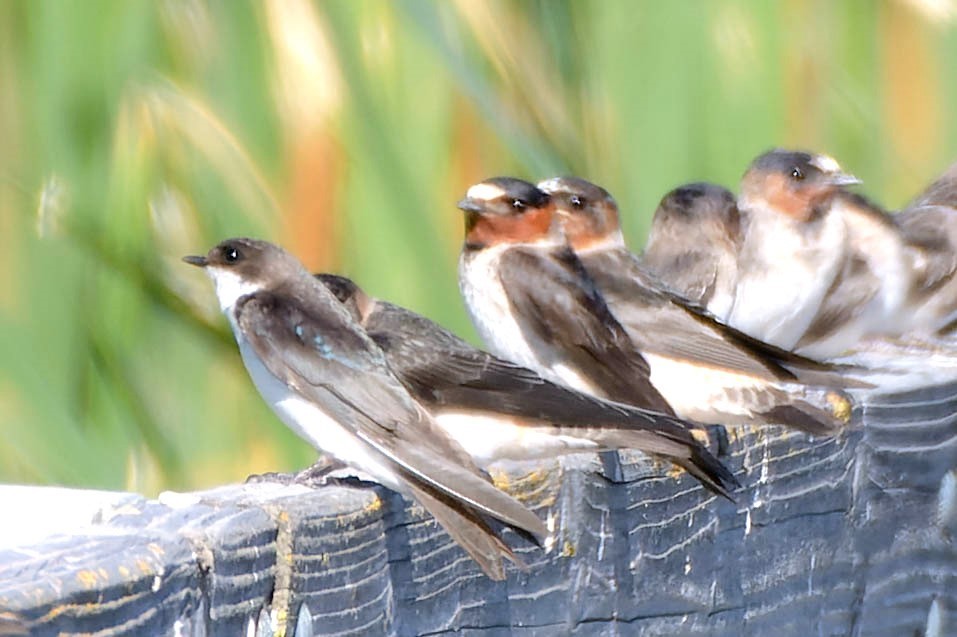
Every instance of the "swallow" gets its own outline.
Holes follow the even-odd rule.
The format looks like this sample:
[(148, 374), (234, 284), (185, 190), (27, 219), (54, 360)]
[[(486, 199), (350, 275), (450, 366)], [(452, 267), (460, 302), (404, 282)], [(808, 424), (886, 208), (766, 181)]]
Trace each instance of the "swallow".
[(905, 242), (907, 257), (912, 277), (910, 290), (902, 312), (908, 316), (910, 330), (932, 336), (951, 331), (957, 318), (957, 230), (957, 164), (953, 164), (946, 172), (913, 200), (909, 205), (894, 216)]
[[(642, 261), (627, 248), (620, 227), (620, 214), (616, 202), (606, 190), (581, 178), (563, 177), (542, 181), (537, 186), (552, 197), (569, 247), (575, 252), (614, 316), (624, 328), (633, 345), (650, 366), (650, 380), (679, 416), (702, 423), (747, 424), (783, 423), (815, 434), (830, 434), (847, 423), (851, 410), (850, 399), (837, 388), (846, 382), (837, 372), (827, 372), (823, 366), (760, 342), (717, 321), (713, 315), (670, 289), (646, 268)], [(811, 386), (810, 382), (824, 383), (828, 386)]]
[(352, 317), (348, 310), (291, 255), (267, 241), (240, 238), (227, 240), (212, 248), (206, 256), (185, 256), (185, 262), (203, 268), (213, 281), (221, 308), (229, 320), (244, 363), (258, 391), (281, 420), (314, 447), (360, 473), (420, 503), (475, 560), (491, 579), (505, 579), (503, 558), (522, 563), (488, 522), (489, 516), (539, 540), (547, 534), (544, 524), (523, 505), (495, 487), (460, 445), (444, 434), (441, 428), (392, 373), (381, 350)]
[(481, 467), (501, 459), (522, 460), (550, 458), (569, 453), (613, 451), (623, 449), (634, 449), (667, 458), (698, 478), (707, 488), (727, 498), (738, 483), (732, 474), (692, 436), (687, 423), (658, 413), (602, 400), (545, 380), (535, 371), (519, 366), (480, 350), (424, 316), (368, 295), (348, 278), (331, 274), (315, 276), (343, 303), (384, 353), (391, 370), (449, 436), (455, 439)]
[(758, 339), (791, 351), (810, 326), (845, 262), (847, 235), (844, 219), (838, 214), (828, 214), (836, 193), (859, 180), (843, 171), (835, 160), (827, 156), (779, 149), (775, 149), (760, 156), (752, 163), (742, 178), (737, 205), (741, 219), (741, 240), (734, 300), (728, 318), (728, 324)]
[(555, 217), (555, 206), (548, 194), (527, 181), (499, 176), (470, 187), (458, 206), (465, 214), (465, 237), (459, 263), (459, 286), (468, 311), (478, 333), (493, 354), (535, 371), (549, 380), (598, 397), (641, 407), (672, 416), (675, 412), (650, 381), (648, 364), (611, 312), (575, 253), (567, 246)]
[(733, 303), (740, 243), (740, 221), (735, 195), (724, 187), (708, 183), (693, 183), (676, 188), (664, 196), (656, 209), (641, 260), (645, 267), (670, 287), (693, 303), (704, 307), (719, 320), (726, 321)]

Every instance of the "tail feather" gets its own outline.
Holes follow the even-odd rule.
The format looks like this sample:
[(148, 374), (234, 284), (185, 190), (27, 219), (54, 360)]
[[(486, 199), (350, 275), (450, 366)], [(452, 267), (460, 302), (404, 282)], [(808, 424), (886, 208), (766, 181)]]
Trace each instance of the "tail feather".
[(708, 489), (733, 501), (730, 493), (741, 486), (732, 472), (727, 468), (686, 430), (679, 433), (674, 430), (667, 433), (659, 431), (617, 429), (611, 430), (596, 430), (593, 439), (606, 450), (634, 449), (662, 457), (680, 466), (696, 478)]
[(696, 478), (709, 490), (735, 503), (735, 498), (730, 494), (742, 486), (732, 472), (706, 449), (699, 445), (692, 448), (691, 458), (671, 459), (674, 463), (679, 465)]
[(489, 525), (478, 512), (440, 492), (432, 491), (424, 486), (411, 485), (412, 495), (469, 555), (490, 579), (500, 581), (505, 579), (505, 572), (502, 558), (507, 559), (523, 570), (527, 568), (525, 564)]
[(847, 394), (834, 390), (820, 390), (806, 389), (799, 397), (788, 393), (789, 403), (780, 404), (760, 413), (761, 417), (772, 423), (784, 424), (801, 430), (814, 436), (827, 436), (834, 435), (851, 422), (854, 404)]

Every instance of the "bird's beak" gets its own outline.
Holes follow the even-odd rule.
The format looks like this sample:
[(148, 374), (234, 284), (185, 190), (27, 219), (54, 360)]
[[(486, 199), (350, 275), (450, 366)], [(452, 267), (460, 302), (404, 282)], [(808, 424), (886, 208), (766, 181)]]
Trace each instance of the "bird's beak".
[(829, 183), (835, 186), (844, 186), (857, 185), (862, 183), (862, 180), (851, 174), (842, 172), (837, 172), (829, 176)]
[(204, 256), (197, 256), (192, 255), (188, 256), (184, 256), (182, 260), (186, 263), (199, 267), (206, 267), (208, 264), (207, 258)]
[(481, 201), (468, 197), (467, 197), (457, 202), (457, 207), (464, 212), (477, 213), (483, 212), (485, 208)]

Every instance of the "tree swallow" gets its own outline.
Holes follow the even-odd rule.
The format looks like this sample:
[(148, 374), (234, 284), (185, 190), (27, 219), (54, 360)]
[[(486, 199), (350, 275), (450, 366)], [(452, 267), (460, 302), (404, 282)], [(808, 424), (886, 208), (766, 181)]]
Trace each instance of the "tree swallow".
[(776, 149), (763, 154), (752, 163), (742, 179), (738, 203), (742, 226), (742, 235), (734, 302), (728, 317), (729, 324), (752, 336), (785, 349), (793, 349), (810, 325), (845, 262), (847, 234), (842, 215), (828, 214), (835, 192), (860, 181), (844, 172), (835, 160), (827, 156)]
[(547, 532), (543, 523), (523, 505), (495, 487), (457, 442), (452, 440), (394, 376), (382, 351), (355, 321), (347, 309), (292, 256), (276, 246), (263, 241), (241, 238), (227, 240), (212, 248), (206, 256), (185, 256), (185, 262), (204, 268), (214, 282), (220, 305), (230, 322), (245, 365), (257, 389), (280, 419), (317, 449), (394, 490), (418, 501), (479, 564), (488, 576), (499, 581), (505, 577), (502, 558), (521, 563), (484, 517), (489, 516), (541, 540)]
[(671, 407), (650, 382), (648, 364), (610, 310), (576, 255), (565, 243), (559, 224), (555, 222), (555, 207), (548, 194), (526, 181), (499, 176), (472, 186), (458, 206), (466, 213), (465, 238), (459, 264), (460, 290), (477, 331), (493, 354), (534, 370), (547, 379), (596, 396), (673, 415)]
[(595, 398), (547, 381), (534, 371), (508, 362), (476, 348), (429, 319), (404, 308), (368, 296), (351, 279), (323, 273), (317, 276), (350, 311), (355, 319), (384, 352), (390, 368), (442, 428), (464, 448), (481, 467), (500, 459), (524, 460), (553, 457), (568, 453), (636, 449), (668, 458), (699, 478), (707, 487), (727, 497), (736, 484), (734, 476), (693, 438), (685, 422), (657, 413)]
[(663, 198), (655, 211), (648, 237), (641, 259), (642, 264), (671, 288), (693, 303), (704, 307), (719, 320), (726, 322), (733, 303), (740, 243), (740, 222), (735, 195), (723, 187), (708, 183), (693, 183), (674, 189)]
[[(842, 387), (845, 381), (836, 372), (825, 376), (820, 365), (771, 347), (716, 321), (713, 316), (670, 290), (627, 249), (620, 228), (618, 206), (605, 189), (579, 178), (563, 177), (542, 181), (538, 187), (550, 194), (568, 241), (612, 312), (650, 367), (650, 380), (679, 416), (704, 423), (749, 424), (784, 423), (816, 434), (831, 433), (846, 423), (851, 411), (849, 397), (830, 387)], [(829, 388), (804, 385), (812, 373), (819, 382), (826, 378)]]

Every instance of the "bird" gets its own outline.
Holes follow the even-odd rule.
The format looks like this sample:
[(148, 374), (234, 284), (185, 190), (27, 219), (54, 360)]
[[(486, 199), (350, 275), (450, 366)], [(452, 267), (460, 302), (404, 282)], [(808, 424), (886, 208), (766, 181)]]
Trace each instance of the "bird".
[[(627, 332), (628, 337), (650, 366), (650, 380), (679, 416), (703, 423), (750, 424), (783, 423), (818, 435), (832, 433), (847, 423), (852, 410), (850, 398), (838, 388), (847, 382), (839, 374), (824, 367), (758, 341), (719, 322), (711, 313), (676, 293), (650, 271), (639, 258), (629, 250), (622, 236), (618, 206), (612, 196), (602, 187), (577, 177), (559, 177), (542, 181), (537, 186), (551, 196), (567, 242), (599, 290), (611, 312)], [(813, 386), (812, 381), (826, 386)]]
[(598, 397), (643, 407), (667, 415), (675, 415), (670, 405), (651, 383), (648, 363), (632, 343), (624, 329), (612, 314), (575, 253), (567, 246), (555, 217), (555, 207), (548, 194), (526, 181), (509, 177), (495, 177), (471, 186), (458, 206), (465, 214), (465, 237), (459, 261), (459, 286), (466, 308), (480, 337), (493, 354), (533, 370), (546, 379)]
[(793, 350), (810, 325), (844, 264), (847, 247), (847, 231), (842, 215), (829, 214), (834, 194), (846, 186), (859, 183), (858, 179), (843, 171), (835, 159), (825, 155), (774, 148), (752, 161), (741, 181), (737, 205), (741, 219), (741, 238), (734, 298), (727, 320), (728, 324), (758, 339), (785, 349)]
[(272, 243), (239, 237), (218, 243), (204, 256), (184, 256), (186, 263), (203, 268), (213, 281), (221, 309), (229, 321), (245, 365), (257, 389), (280, 420), (317, 449), (357, 472), (421, 504), (494, 581), (505, 579), (504, 558), (522, 566), (522, 562), (487, 520), (492, 517), (540, 543), (547, 531), (542, 521), (522, 504), (494, 486), (462, 447), (448, 436), (391, 371), (383, 353), (340, 302), (290, 254)]
[(931, 337), (952, 331), (957, 317), (957, 222), (957, 162), (893, 217), (904, 237), (906, 254), (911, 273), (911, 286), (902, 312), (909, 318), (908, 326), (911, 331)]
[(656, 208), (641, 259), (642, 264), (668, 286), (693, 303), (704, 307), (719, 320), (726, 321), (734, 299), (738, 253), (740, 246), (740, 219), (734, 193), (719, 185), (701, 182), (683, 185), (667, 193)]
[(507, 361), (475, 347), (428, 318), (397, 305), (369, 296), (354, 281), (339, 275), (321, 274), (315, 276), (344, 304), (386, 356), (390, 369), (447, 433), (472, 455), (473, 459), (483, 468), (501, 459), (524, 460), (552, 458), (569, 453), (635, 449), (667, 458), (686, 469), (709, 489), (728, 498), (738, 483), (732, 474), (694, 438), (687, 423), (661, 414), (602, 400), (545, 380), (536, 372)]

